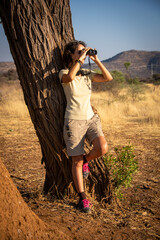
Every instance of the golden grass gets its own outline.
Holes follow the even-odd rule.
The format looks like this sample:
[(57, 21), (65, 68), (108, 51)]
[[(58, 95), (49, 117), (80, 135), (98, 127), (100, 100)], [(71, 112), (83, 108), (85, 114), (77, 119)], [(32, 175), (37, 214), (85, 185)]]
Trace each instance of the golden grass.
[(95, 106), (99, 113), (101, 117), (103, 125), (104, 124), (108, 124), (117, 123), (117, 124), (123, 121), (127, 121), (127, 120), (132, 118), (140, 123), (145, 124), (157, 125), (158, 127), (160, 124), (160, 106), (159, 102), (160, 98), (160, 86), (154, 86), (150, 84), (148, 84), (148, 88), (142, 91), (144, 92), (142, 93), (137, 94), (137, 100), (133, 101), (131, 96), (127, 95), (124, 95), (124, 93), (127, 94), (127, 89), (120, 90), (119, 94), (117, 95), (120, 95), (116, 97), (110, 92), (94, 92), (92, 95), (92, 105)]
[[(103, 124), (111, 125), (112, 123), (117, 124), (123, 121), (123, 122), (127, 121), (131, 119), (140, 123), (141, 124), (149, 124), (153, 125), (160, 126), (160, 106), (159, 102), (160, 98), (160, 86), (153, 86), (152, 84), (148, 84), (148, 88), (142, 91), (144, 92), (137, 95), (137, 100), (133, 102), (132, 98), (129, 94), (127, 88), (119, 90), (117, 97), (111, 91), (99, 92), (93, 92), (91, 100), (92, 104), (98, 111), (101, 117)], [(29, 118), (28, 110), (25, 104), (21, 87), (18, 81), (14, 82), (6, 83), (0, 86), (0, 113), (9, 116), (14, 116), (22, 118)]]
[(3, 84), (0, 89), (0, 112), (5, 115), (8, 116), (14, 116), (24, 118), (28, 117), (28, 110), (24, 102), (23, 94), (22, 90), (18, 81), (8, 84)]

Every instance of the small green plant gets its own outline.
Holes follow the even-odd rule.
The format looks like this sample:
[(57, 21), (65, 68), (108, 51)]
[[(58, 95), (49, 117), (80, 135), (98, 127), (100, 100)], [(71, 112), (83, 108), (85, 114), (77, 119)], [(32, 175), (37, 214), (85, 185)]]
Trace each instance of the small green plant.
[(121, 147), (116, 147), (114, 148), (115, 154), (106, 155), (106, 156), (104, 159), (105, 163), (109, 170), (111, 174), (113, 187), (114, 187), (116, 196), (120, 199), (124, 198), (123, 197), (121, 190), (122, 187), (130, 187), (133, 176), (133, 174), (137, 171), (138, 167), (138, 162), (135, 160), (134, 149), (132, 145), (129, 145)]

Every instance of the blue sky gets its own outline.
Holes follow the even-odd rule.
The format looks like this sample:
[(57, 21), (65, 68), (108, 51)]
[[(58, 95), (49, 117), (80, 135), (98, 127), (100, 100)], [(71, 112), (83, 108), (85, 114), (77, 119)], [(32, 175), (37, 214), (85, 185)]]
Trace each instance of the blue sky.
[[(70, 0), (70, 3), (72, 15), (72, 21), (74, 30), (75, 38), (86, 42), (88, 46), (98, 49), (99, 58), (102, 60), (112, 57), (120, 52), (133, 49), (137, 50), (156, 51), (160, 51), (160, 0), (79, 0), (81, 1), (74, 0)], [(11, 61), (12, 59), (6, 38), (3, 31), (2, 24), (0, 24), (0, 61)]]

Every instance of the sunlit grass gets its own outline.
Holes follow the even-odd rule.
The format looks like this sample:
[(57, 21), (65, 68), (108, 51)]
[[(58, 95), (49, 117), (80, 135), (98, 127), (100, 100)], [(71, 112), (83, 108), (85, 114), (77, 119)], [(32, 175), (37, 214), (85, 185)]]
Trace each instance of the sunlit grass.
[(28, 117), (28, 110), (24, 102), (23, 93), (21, 88), (18, 82), (12, 82), (14, 83), (7, 84), (3, 84), (0, 89), (0, 112), (5, 115), (8, 116), (14, 116), (24, 118)]
[(135, 121), (136, 119), (139, 123), (148, 124), (153, 124), (160, 125), (160, 106), (159, 102), (160, 98), (160, 86), (147, 85), (149, 87), (142, 92), (137, 95), (137, 100), (132, 100), (131, 96), (127, 93), (127, 89), (124, 89), (120, 90), (118, 96), (116, 97), (111, 93), (113, 92), (104, 91), (106, 92), (94, 92), (92, 95), (92, 104), (98, 111), (101, 117), (102, 122), (111, 124), (112, 123), (119, 123), (122, 121), (126, 121), (130, 118), (134, 118)]
[[(123, 122), (127, 121), (132, 118), (141, 124), (148, 124), (160, 126), (160, 106), (159, 102), (160, 98), (160, 86), (155, 86), (151, 84), (148, 87), (148, 88), (139, 93), (136, 97), (137, 99), (133, 101), (132, 97), (128, 91), (127, 87), (119, 90), (117, 95), (116, 95), (110, 91), (93, 92), (91, 100), (92, 105), (97, 109), (100, 115), (103, 124), (109, 124), (116, 123), (117, 125), (123, 121)], [(3, 84), (0, 89), (0, 110), (1, 114), (8, 116), (14, 116), (22, 118), (29, 118), (28, 110), (24, 102), (23, 93), (21, 88), (19, 82), (12, 82), (14, 83)]]

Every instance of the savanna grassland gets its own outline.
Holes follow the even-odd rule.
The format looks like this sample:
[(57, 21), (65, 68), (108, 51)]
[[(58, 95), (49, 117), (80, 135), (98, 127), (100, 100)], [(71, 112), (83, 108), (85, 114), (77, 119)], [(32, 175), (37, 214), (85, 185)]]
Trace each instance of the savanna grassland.
[(94, 84), (92, 98), (92, 104), (97, 110), (101, 117), (104, 133), (109, 146), (109, 152), (112, 154), (115, 146), (125, 146), (129, 144), (133, 144), (135, 157), (138, 162), (138, 171), (134, 174), (131, 187), (129, 188), (122, 188), (123, 196), (123, 200), (117, 200), (117, 202), (110, 205), (103, 206), (92, 199), (92, 212), (89, 216), (75, 209), (75, 200), (71, 200), (65, 199), (64, 201), (42, 196), (41, 193), (43, 186), (45, 171), (44, 167), (41, 163), (41, 152), (37, 137), (24, 102), (22, 91), (18, 80), (10, 78), (1, 75), (0, 88), (0, 155), (20, 193), (31, 209), (45, 222), (52, 227), (55, 226), (68, 235), (69, 239), (111, 239), (115, 240), (128, 239), (142, 239), (151, 240), (160, 239), (160, 231), (159, 227), (160, 219), (159, 213), (160, 197), (160, 175), (159, 171), (160, 163), (160, 106), (159, 101), (160, 97), (160, 85), (149, 84), (141, 83), (137, 80), (127, 82), (119, 76), (120, 81), (115, 78), (112, 83), (103, 83), (98, 85)]

